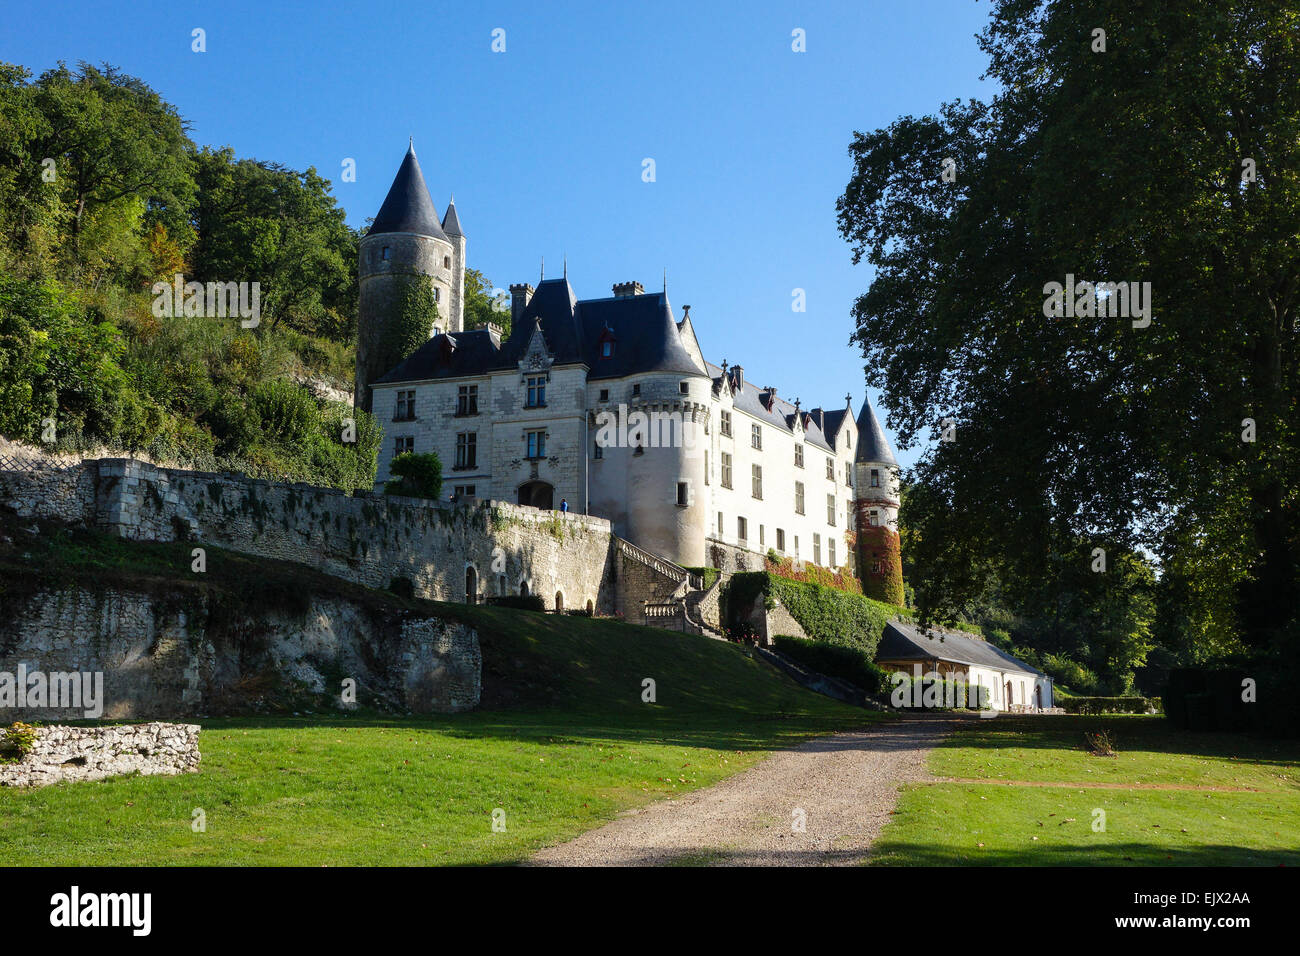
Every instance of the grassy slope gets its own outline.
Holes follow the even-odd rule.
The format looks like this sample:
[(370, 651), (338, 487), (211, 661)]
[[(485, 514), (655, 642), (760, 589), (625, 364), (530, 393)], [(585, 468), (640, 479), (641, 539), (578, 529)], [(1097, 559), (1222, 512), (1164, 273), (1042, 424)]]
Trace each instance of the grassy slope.
[[(353, 588), (299, 566), (261, 562), (210, 549), (204, 586), (233, 590), (249, 586), (248, 573), (259, 574), (259, 601), (290, 591), (332, 590), (402, 608), (470, 618), (478, 626), (485, 659), (485, 711), (430, 719), (369, 715), (203, 720), (201, 773), (178, 778), (124, 778), (28, 791), (0, 790), (0, 864), (421, 864), (507, 862), (605, 822), (621, 811), (655, 798), (708, 785), (751, 765), (766, 752), (815, 734), (867, 723), (872, 716), (803, 690), (738, 646), (610, 621), (412, 601)], [(95, 582), (176, 587), (175, 567), (188, 568), (188, 545), (143, 545), (81, 535), (31, 537), (11, 528), (16, 544), (0, 551), (7, 587), (24, 586), (22, 574), (67, 581), (92, 571)], [(657, 703), (642, 703), (642, 680), (656, 680)], [(191, 832), (192, 812), (200, 808), (206, 813), (207, 833)], [(505, 810), (506, 832), (491, 831), (493, 809)]]
[[(1044, 788), (962, 783), (915, 785), (905, 790), (895, 816), (883, 833), (873, 860), (877, 864), (950, 865), (1300, 865), (1300, 744), (1230, 735), (1175, 734), (1161, 717), (1005, 718), (964, 726), (931, 755), (930, 770), (938, 776), (985, 780), (1053, 782), (1064, 785)], [(1101, 783), (1200, 786), (1257, 791), (1250, 793), (1085, 788), (1069, 785)], [(1091, 756), (1083, 747), (1084, 731), (1110, 729), (1119, 755), (1113, 759)], [(1095, 809), (1105, 810), (1105, 832), (1093, 832)]]

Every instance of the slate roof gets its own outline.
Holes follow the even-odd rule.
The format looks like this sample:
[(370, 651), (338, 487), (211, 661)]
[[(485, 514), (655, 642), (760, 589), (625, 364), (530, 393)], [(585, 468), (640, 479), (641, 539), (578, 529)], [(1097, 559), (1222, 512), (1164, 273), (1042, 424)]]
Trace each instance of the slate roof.
[(375, 384), (480, 375), (496, 361), (499, 340), (486, 329), (477, 329), (450, 335), (440, 334), (429, 340), (395, 368), (377, 380)]
[(429, 236), (446, 240), (446, 236), (431, 198), (412, 145), (411, 145), (367, 235), (386, 233), (412, 233)]
[(858, 436), (858, 444), (855, 454), (855, 462), (878, 462), (897, 466), (897, 460), (881, 425), (871, 406), (869, 398), (865, 398), (857, 420)]
[[(793, 404), (748, 381), (743, 381), (741, 388), (734, 393), (733, 402), (735, 407), (771, 425), (792, 432), (796, 409)], [(806, 409), (798, 413), (803, 417), (805, 431), (804, 442), (821, 448), (827, 451), (833, 451), (817, 422)], [(706, 367), (717, 388), (721, 386), (723, 371), (721, 367), (706, 362)], [(734, 389), (734, 380), (728, 370), (728, 377)]]
[(1042, 677), (1046, 675), (978, 637), (960, 631), (932, 628), (930, 637), (914, 624), (893, 620), (886, 626), (876, 652), (876, 659), (883, 661), (914, 661), (936, 660), (964, 664), (972, 664), (1002, 671), (1010, 671)]
[(464, 237), (457, 213), (454, 201), (454, 196), (449, 201), (442, 223), (442, 228), (447, 236)]

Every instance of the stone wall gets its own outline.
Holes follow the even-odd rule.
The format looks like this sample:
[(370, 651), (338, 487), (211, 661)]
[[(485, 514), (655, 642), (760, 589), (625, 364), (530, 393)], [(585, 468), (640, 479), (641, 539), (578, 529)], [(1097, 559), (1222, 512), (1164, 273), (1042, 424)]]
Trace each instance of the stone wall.
[(197, 771), (200, 760), (198, 745), (199, 726), (192, 724), (151, 723), (133, 726), (84, 727), (50, 726), (37, 728), (35, 741), (20, 762), (0, 765), (0, 786), (44, 786), (61, 781), (92, 780), (128, 773), (172, 775)]
[(408, 578), (419, 597), (463, 602), (471, 575), (479, 597), (520, 593), (522, 585), (552, 608), (556, 593), (563, 594), (566, 608), (583, 607), (590, 600), (598, 613), (612, 613), (613, 602), (608, 585), (611, 534), (608, 521), (579, 514), (547, 511), (496, 502), (458, 504), (369, 493), (354, 494), (298, 483), (256, 481), (241, 474), (192, 472), (160, 468), (131, 459), (103, 459), (86, 463), (96, 471), (95, 525), (123, 537), (138, 540), (173, 540), (185, 538), (258, 555), (304, 563), (368, 587), (386, 589), (395, 578)]
[[(234, 611), (215, 605), (208, 592), (180, 586), (162, 596), (127, 590), (92, 591), (81, 587), (43, 590), (13, 604), (8, 618), (0, 622), (0, 673), (18, 675), (20, 666), (28, 673), (102, 675), (100, 714), (64, 706), (4, 707), (3, 722), (94, 717), (112, 719), (253, 712), (290, 707), (347, 708), (357, 706), (412, 712), (457, 712), (477, 707), (481, 691), (481, 655), (476, 632), (467, 625), (367, 608), (343, 599), (314, 599), (305, 615), (273, 609)], [(343, 680), (355, 680), (355, 703), (343, 700)]]

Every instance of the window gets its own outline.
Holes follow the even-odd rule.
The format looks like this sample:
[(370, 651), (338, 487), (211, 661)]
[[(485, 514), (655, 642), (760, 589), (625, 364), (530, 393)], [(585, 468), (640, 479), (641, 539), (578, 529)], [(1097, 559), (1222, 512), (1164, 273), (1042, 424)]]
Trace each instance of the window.
[(639, 397), (641, 393), (641, 387), (640, 383), (635, 383), (632, 388), (632, 395), (635, 397)]
[(801, 515), (805, 513), (804, 502), (804, 484), (801, 482), (795, 482), (795, 509), (796, 513)]
[(762, 468), (758, 465), (751, 465), (752, 475), (752, 497), (758, 499), (762, 499)]
[(723, 514), (720, 510), (717, 514), (717, 532), (720, 537), (724, 532), (724, 518)]
[(751, 443), (753, 448), (761, 450), (762, 446), (762, 439), (761, 426), (757, 424), (753, 424), (751, 428)]
[(844, 471), (844, 484), (851, 487), (852, 483), (852, 464), (846, 461)]
[(468, 497), (476, 497), (476, 486), (471, 484), (469, 485), (455, 485), (453, 490), (455, 498)]
[(527, 431), (527, 458), (532, 459), (540, 459), (545, 457), (545, 431)]
[(399, 390), (396, 394), (396, 402), (392, 421), (409, 421), (415, 419), (415, 390)]
[(832, 527), (836, 525), (835, 495), (827, 495), (827, 523)]
[(776, 531), (776, 547), (778, 551), (783, 553), (785, 550), (785, 533), (783, 529), (778, 528)]
[(391, 248), (385, 245), (382, 249), (381, 258), (385, 261), (389, 261), (391, 258)]
[(603, 402), (607, 402), (609, 399), (609, 388), (599, 390), (599, 401)]
[(762, 548), (765, 542), (765, 525), (760, 524), (758, 531), (758, 539), (759, 547)]
[(546, 376), (528, 377), (526, 381), (527, 388), (526, 407), (544, 407), (546, 403)]
[(828, 556), (829, 566), (833, 569), (837, 567), (836, 556), (836, 541), (831, 537), (828, 541)]
[(679, 382), (679, 390), (681, 394), (689, 394), (689, 383), (685, 381)]
[(459, 386), (458, 390), (456, 414), (460, 416), (474, 415), (478, 413), (477, 403), (478, 391), (478, 385), (470, 385), (466, 386)]
[(870, 486), (874, 488), (880, 487), (880, 480), (879, 469), (871, 469), (870, 474)]
[(613, 343), (609, 341), (601, 342), (601, 348), (600, 355), (602, 359), (606, 359), (612, 357), (613, 347)]
[(815, 533), (813, 537), (813, 563), (819, 565), (821, 564), (821, 535)]
[(603, 447), (597, 439), (593, 444), (593, 459), (598, 460), (603, 459)]
[(794, 463), (796, 467), (803, 468), (804, 466), (804, 447), (802, 443), (796, 443), (794, 447)]
[(826, 478), (830, 480), (835, 480), (834, 463), (833, 459), (828, 458), (826, 461)]
[(435, 302), (440, 302), (440, 291), (441, 293), (440, 287), (434, 286), (432, 290), (433, 298)]
[(394, 441), (394, 456), (406, 453), (414, 453), (414, 440), (413, 436), (397, 436)]
[(687, 482), (676, 482), (676, 504), (683, 507), (689, 505), (689, 491)]
[(881, 570), (881, 562), (877, 560), (872, 562), (871, 571), (874, 574), (879, 574)]
[(723, 452), (721, 455), (721, 484), (723, 488), (732, 489), (732, 456), (728, 453)]
[(742, 543), (747, 543), (747, 519), (743, 517), (738, 517), (737, 522), (737, 540)]
[(707, 449), (704, 452), (704, 476), (705, 484), (709, 486), (710, 482), (709, 453)]
[(879, 513), (877, 509), (871, 509), (870, 514), (870, 525), (874, 527), (879, 525)]
[(798, 559), (799, 551), (799, 538), (796, 534), (793, 539), (794, 547), (794, 556)]
[(464, 432), (457, 435), (456, 442), (454, 468), (459, 469), (471, 469), (476, 467), (476, 432)]
[(451, 264), (451, 260), (449, 256), (444, 256), (444, 268), (450, 268)]
[(732, 420), (730, 411), (720, 411), (720, 434), (727, 437), (732, 437)]

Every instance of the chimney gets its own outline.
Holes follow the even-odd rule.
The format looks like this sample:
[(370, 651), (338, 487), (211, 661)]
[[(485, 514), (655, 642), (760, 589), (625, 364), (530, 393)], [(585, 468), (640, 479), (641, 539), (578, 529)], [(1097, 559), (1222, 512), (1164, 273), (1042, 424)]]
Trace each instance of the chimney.
[(743, 367), (737, 363), (731, 370), (733, 386), (738, 391), (743, 389)]
[(644, 294), (644, 289), (641, 283), (636, 281), (620, 282), (613, 285), (612, 289), (615, 298), (624, 298)]
[(824, 432), (824, 424), (823, 411), (819, 406), (811, 411), (811, 416), (818, 426), (818, 428)]
[(513, 284), (509, 287), (511, 295), (511, 311), (512, 327), (519, 327), (520, 320), (535, 291), (534, 287), (527, 283)]

